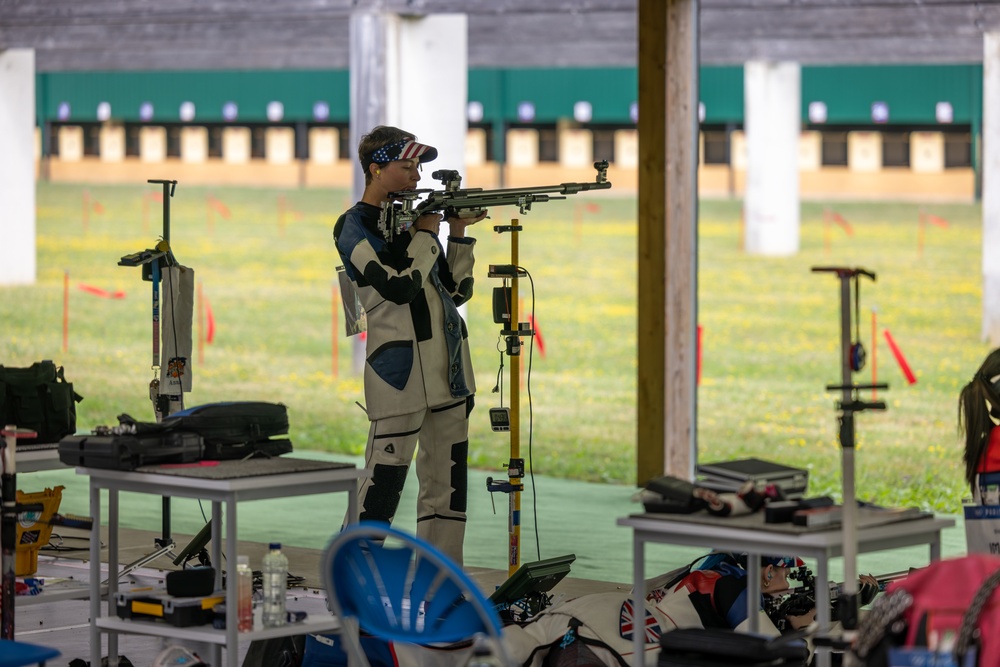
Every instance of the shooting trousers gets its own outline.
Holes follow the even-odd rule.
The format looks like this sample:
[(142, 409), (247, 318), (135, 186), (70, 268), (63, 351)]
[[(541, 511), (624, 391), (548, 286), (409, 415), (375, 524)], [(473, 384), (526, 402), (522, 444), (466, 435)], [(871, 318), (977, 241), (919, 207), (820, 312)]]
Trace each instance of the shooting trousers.
[(463, 564), (463, 546), (466, 520), (467, 492), (468, 417), (473, 403), (471, 398), (454, 400), (448, 405), (411, 414), (377, 420), (371, 423), (365, 457), (365, 466), (373, 473), (359, 488), (360, 519), (391, 522), (395, 515), (411, 461), (416, 449), (416, 474), (419, 482), (416, 534), (440, 549), (459, 564)]

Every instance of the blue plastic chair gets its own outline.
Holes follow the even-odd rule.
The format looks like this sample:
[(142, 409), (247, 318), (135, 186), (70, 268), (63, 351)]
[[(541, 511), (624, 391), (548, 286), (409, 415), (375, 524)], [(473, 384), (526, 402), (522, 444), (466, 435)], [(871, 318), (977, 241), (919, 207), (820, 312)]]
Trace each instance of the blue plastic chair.
[(61, 655), (60, 651), (55, 649), (22, 642), (0, 639), (0, 667), (20, 667), (28, 665), (39, 665), (43, 667), (47, 661)]
[(424, 540), (381, 523), (363, 522), (350, 526), (333, 538), (324, 552), (321, 574), (331, 609), (343, 624), (342, 637), (349, 659), (365, 666), (370, 665), (359, 642), (358, 627), (371, 635), (390, 641), (420, 645), (458, 642), (484, 634), (492, 638), (495, 652), (506, 665), (512, 664), (502, 638), (503, 626), (493, 606), (470, 577), (448, 557)]

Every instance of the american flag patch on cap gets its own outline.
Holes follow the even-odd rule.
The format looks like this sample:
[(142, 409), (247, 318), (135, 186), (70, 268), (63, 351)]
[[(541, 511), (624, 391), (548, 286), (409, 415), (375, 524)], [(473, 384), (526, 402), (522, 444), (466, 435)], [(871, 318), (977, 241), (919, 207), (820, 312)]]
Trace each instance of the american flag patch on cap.
[(433, 147), (419, 143), (412, 139), (406, 139), (402, 141), (384, 146), (374, 151), (371, 156), (371, 162), (382, 164), (398, 160), (417, 159), (422, 163), (433, 160), (437, 157), (437, 150)]

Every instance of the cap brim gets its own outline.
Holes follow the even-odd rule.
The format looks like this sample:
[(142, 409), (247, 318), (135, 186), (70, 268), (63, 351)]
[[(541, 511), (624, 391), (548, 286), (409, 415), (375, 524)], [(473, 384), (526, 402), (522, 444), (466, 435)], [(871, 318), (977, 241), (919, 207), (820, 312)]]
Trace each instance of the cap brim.
[(417, 159), (421, 163), (432, 161), (437, 157), (438, 153), (437, 149), (431, 146), (419, 143), (415, 141), (410, 141), (401, 149), (398, 160)]

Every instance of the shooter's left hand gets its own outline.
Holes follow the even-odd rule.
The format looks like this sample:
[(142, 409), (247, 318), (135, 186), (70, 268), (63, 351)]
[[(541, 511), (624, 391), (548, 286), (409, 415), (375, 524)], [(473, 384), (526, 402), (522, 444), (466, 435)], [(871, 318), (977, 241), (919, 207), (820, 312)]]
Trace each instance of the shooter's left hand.
[(488, 211), (484, 210), (474, 217), (469, 217), (465, 218), (456, 216), (447, 218), (450, 228), (450, 236), (458, 238), (465, 238), (465, 228), (484, 219), (488, 216)]

